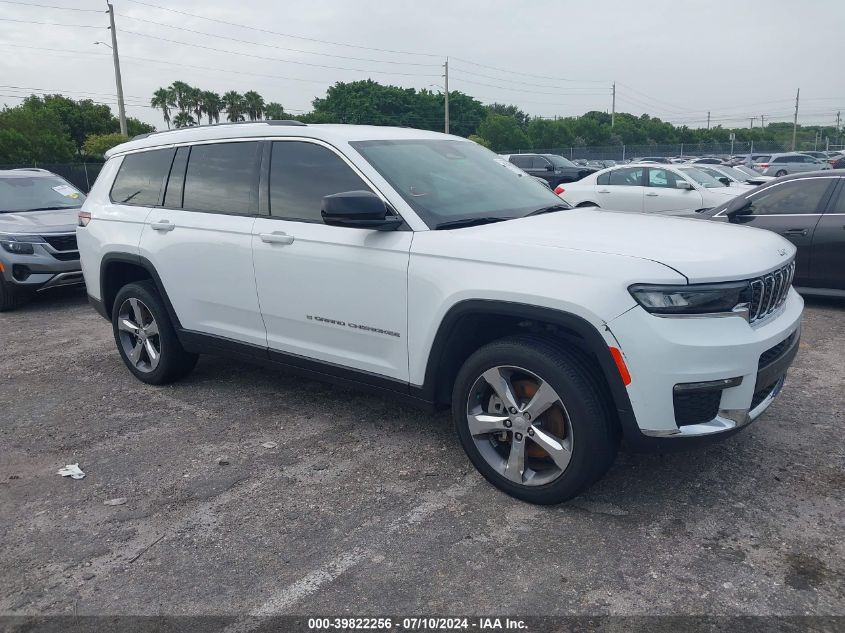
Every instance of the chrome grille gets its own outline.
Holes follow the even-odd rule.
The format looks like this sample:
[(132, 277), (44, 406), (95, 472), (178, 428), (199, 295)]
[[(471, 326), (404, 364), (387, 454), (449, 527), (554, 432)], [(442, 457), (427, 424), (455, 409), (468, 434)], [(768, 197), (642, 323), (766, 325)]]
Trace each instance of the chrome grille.
[(776, 271), (750, 281), (751, 295), (749, 314), (749, 321), (753, 323), (768, 316), (784, 303), (793, 280), (795, 269), (794, 261)]

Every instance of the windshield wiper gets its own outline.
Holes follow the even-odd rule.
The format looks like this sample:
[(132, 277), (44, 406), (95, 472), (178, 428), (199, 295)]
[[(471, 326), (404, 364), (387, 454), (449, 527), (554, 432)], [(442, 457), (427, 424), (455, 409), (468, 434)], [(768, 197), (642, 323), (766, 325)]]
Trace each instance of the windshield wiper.
[(435, 227), (435, 230), (467, 227), (493, 223), (503, 221), (514, 219), (509, 217), (475, 217), (471, 218), (466, 218), (438, 223)]
[(79, 206), (48, 206), (44, 207), (32, 208), (19, 211), (17, 212), (45, 211), (46, 210), (60, 210), (80, 208)]
[(527, 217), (549, 213), (564, 210), (569, 210), (572, 208), (568, 205), (562, 204), (556, 204), (544, 207), (535, 210), (522, 217)]

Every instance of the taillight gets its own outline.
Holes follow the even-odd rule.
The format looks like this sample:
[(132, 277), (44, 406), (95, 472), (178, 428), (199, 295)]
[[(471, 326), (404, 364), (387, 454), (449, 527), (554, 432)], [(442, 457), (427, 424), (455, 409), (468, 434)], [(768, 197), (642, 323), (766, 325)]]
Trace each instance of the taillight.
[(565, 190), (563, 186), (562, 185), (558, 185), (554, 190), (554, 193), (558, 195), (559, 195), (565, 192)]
[(770, 165), (767, 163), (758, 163), (757, 162), (756, 167), (763, 169), (765, 169), (769, 167)]
[(91, 220), (91, 216), (90, 212), (80, 211), (78, 214), (78, 226), (82, 227), (86, 227)]

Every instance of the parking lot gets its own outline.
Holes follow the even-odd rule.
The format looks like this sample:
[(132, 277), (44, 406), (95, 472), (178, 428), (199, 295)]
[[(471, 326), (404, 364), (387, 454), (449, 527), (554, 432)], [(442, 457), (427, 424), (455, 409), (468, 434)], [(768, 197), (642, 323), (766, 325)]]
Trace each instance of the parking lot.
[[(658, 456), (621, 453), (610, 473), (582, 497), (559, 507), (536, 507), (509, 498), (482, 480), (459, 448), (446, 413), (426, 414), (387, 400), (232, 361), (205, 356), (187, 380), (164, 389), (143, 385), (126, 371), (114, 347), (109, 324), (89, 309), (83, 291), (47, 295), (15, 312), (0, 315), (0, 501), (1, 611), (8, 614), (387, 614), (394, 613), (566, 615), (575, 614), (845, 615), (845, 388), (845, 305), (835, 301), (808, 300), (801, 349), (781, 397), (752, 428), (727, 442), (699, 452)], [(80, 481), (58, 476), (57, 469), (77, 461), (87, 476)], [(124, 505), (103, 504), (124, 497)]]

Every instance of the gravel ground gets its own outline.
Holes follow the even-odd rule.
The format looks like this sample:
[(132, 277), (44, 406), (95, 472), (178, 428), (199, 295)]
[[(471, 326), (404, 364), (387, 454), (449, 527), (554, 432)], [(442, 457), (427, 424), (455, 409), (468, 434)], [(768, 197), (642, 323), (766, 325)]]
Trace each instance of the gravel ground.
[[(584, 496), (559, 507), (534, 507), (509, 498), (484, 482), (464, 457), (445, 413), (425, 414), (391, 401), (228, 360), (203, 356), (193, 374), (179, 384), (157, 389), (140, 383), (125, 370), (114, 347), (109, 325), (89, 308), (81, 292), (45, 296), (18, 311), (0, 315), (0, 615), (113, 614), (174, 615), (306, 614), (737, 615), (845, 615), (845, 443), (845, 302), (808, 301), (801, 350), (782, 394), (766, 415), (741, 435), (702, 451), (664, 456), (621, 454), (611, 472)], [(87, 477), (75, 481), (55, 474), (62, 465), (78, 462)], [(124, 497), (123, 505), (104, 504)]]

